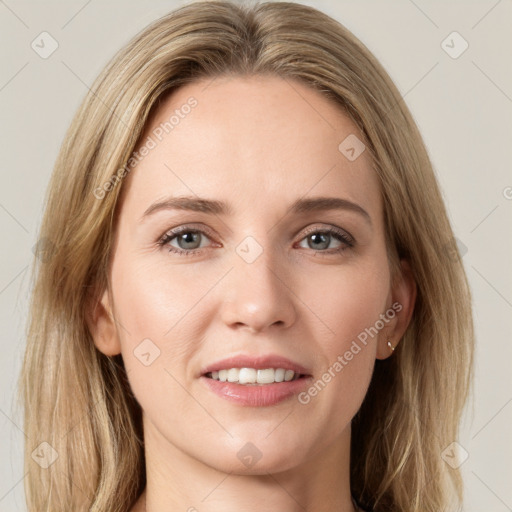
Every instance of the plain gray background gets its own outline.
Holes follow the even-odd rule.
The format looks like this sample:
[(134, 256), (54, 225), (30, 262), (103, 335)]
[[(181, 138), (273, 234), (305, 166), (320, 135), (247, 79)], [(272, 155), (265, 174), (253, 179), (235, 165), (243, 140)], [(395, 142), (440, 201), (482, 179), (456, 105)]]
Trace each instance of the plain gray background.
[[(509, 436), (512, 424), (512, 273), (510, 269), (512, 250), (512, 175), (511, 170), (512, 94), (511, 47), (512, 5), (511, 0), (451, 1), (403, 0), (389, 1), (324, 1), (304, 1), (338, 19), (366, 44), (390, 73), (419, 125), (436, 170), (472, 288), (477, 339), (474, 410), (469, 406), (458, 441), (469, 456), (462, 466), (466, 487), (466, 512), (512, 512), (512, 447)], [(29, 287), (29, 272), (49, 178), (62, 138), (83, 96), (109, 58), (138, 31), (157, 18), (185, 2), (168, 0), (154, 2), (82, 0), (51, 2), (0, 0), (0, 30), (2, 35), (0, 77), (1, 133), (0, 220), (2, 247), (0, 273), (1, 356), (0, 377), (0, 511), (24, 511), (22, 449), (25, 438), (21, 418), (15, 407), (16, 387), (23, 349)], [(43, 59), (30, 45), (45, 31), (59, 44), (55, 52)], [(41, 440), (28, 440), (35, 447)]]

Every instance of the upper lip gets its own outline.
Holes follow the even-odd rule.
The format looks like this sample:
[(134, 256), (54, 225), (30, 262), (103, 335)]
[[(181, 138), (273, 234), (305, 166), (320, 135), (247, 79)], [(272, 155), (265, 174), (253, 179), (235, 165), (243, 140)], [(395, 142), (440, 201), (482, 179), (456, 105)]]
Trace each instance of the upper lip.
[(309, 375), (309, 370), (303, 366), (285, 357), (272, 354), (255, 356), (245, 355), (238, 355), (229, 357), (215, 362), (205, 367), (201, 370), (201, 376), (210, 372), (234, 368), (252, 368), (256, 369), (281, 368), (287, 370), (292, 370), (296, 373), (304, 375)]

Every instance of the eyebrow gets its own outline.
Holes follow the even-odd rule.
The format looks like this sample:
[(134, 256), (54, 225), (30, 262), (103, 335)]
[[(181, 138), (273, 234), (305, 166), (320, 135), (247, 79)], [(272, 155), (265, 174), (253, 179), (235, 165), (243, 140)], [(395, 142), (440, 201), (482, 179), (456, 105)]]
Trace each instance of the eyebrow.
[[(199, 212), (216, 215), (230, 215), (234, 212), (230, 205), (221, 201), (213, 200), (190, 196), (168, 197), (165, 200), (154, 203), (148, 207), (141, 218), (141, 221), (147, 217), (159, 211), (166, 210), (183, 210)], [(371, 225), (371, 218), (367, 211), (358, 204), (343, 198), (331, 197), (316, 197), (314, 198), (301, 198), (295, 201), (288, 210), (292, 213), (299, 214), (314, 212), (333, 210), (342, 210), (351, 211), (359, 214)]]

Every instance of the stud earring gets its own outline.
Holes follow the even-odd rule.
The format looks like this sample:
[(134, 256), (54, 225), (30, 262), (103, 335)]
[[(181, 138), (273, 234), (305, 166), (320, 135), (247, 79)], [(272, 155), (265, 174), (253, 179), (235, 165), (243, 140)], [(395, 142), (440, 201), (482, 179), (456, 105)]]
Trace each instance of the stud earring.
[(390, 340), (388, 340), (387, 343), (388, 347), (390, 348), (392, 352), (395, 350), (395, 346), (394, 348), (393, 345), (392, 345)]

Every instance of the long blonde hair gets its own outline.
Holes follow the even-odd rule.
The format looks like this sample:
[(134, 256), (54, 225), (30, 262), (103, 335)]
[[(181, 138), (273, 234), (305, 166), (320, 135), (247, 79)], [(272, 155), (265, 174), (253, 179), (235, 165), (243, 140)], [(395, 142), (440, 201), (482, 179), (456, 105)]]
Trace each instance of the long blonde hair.
[[(445, 464), (441, 452), (458, 437), (459, 423), (470, 388), (473, 369), (473, 329), (470, 292), (435, 175), (415, 123), (391, 79), (365, 46), (340, 23), (311, 7), (289, 2), (242, 4), (212, 1), (188, 4), (157, 20), (125, 46), (103, 71), (84, 100), (66, 135), (51, 180), (39, 237), (47, 251), (35, 261), (27, 345), (21, 378), (27, 439), (25, 451), (27, 505), (30, 511), (128, 511), (145, 487), (145, 473), (141, 409), (130, 390), (121, 356), (107, 357), (96, 349), (86, 323), (86, 310), (108, 284), (109, 259), (116, 206), (122, 184), (120, 174), (140, 140), (149, 115), (165, 94), (197, 79), (224, 75), (272, 75), (301, 81), (335, 101), (361, 130), (381, 182), (390, 262), (395, 270), (399, 257), (409, 260), (419, 290), (412, 321), (393, 356), (376, 364), (373, 379), (361, 408), (353, 420), (351, 456), (351, 491), (361, 505), (377, 512), (440, 512), (448, 509), (451, 498), (460, 503), (463, 489), (460, 471)], [(33, 453), (37, 447), (48, 459), (46, 464), (38, 464)]]

